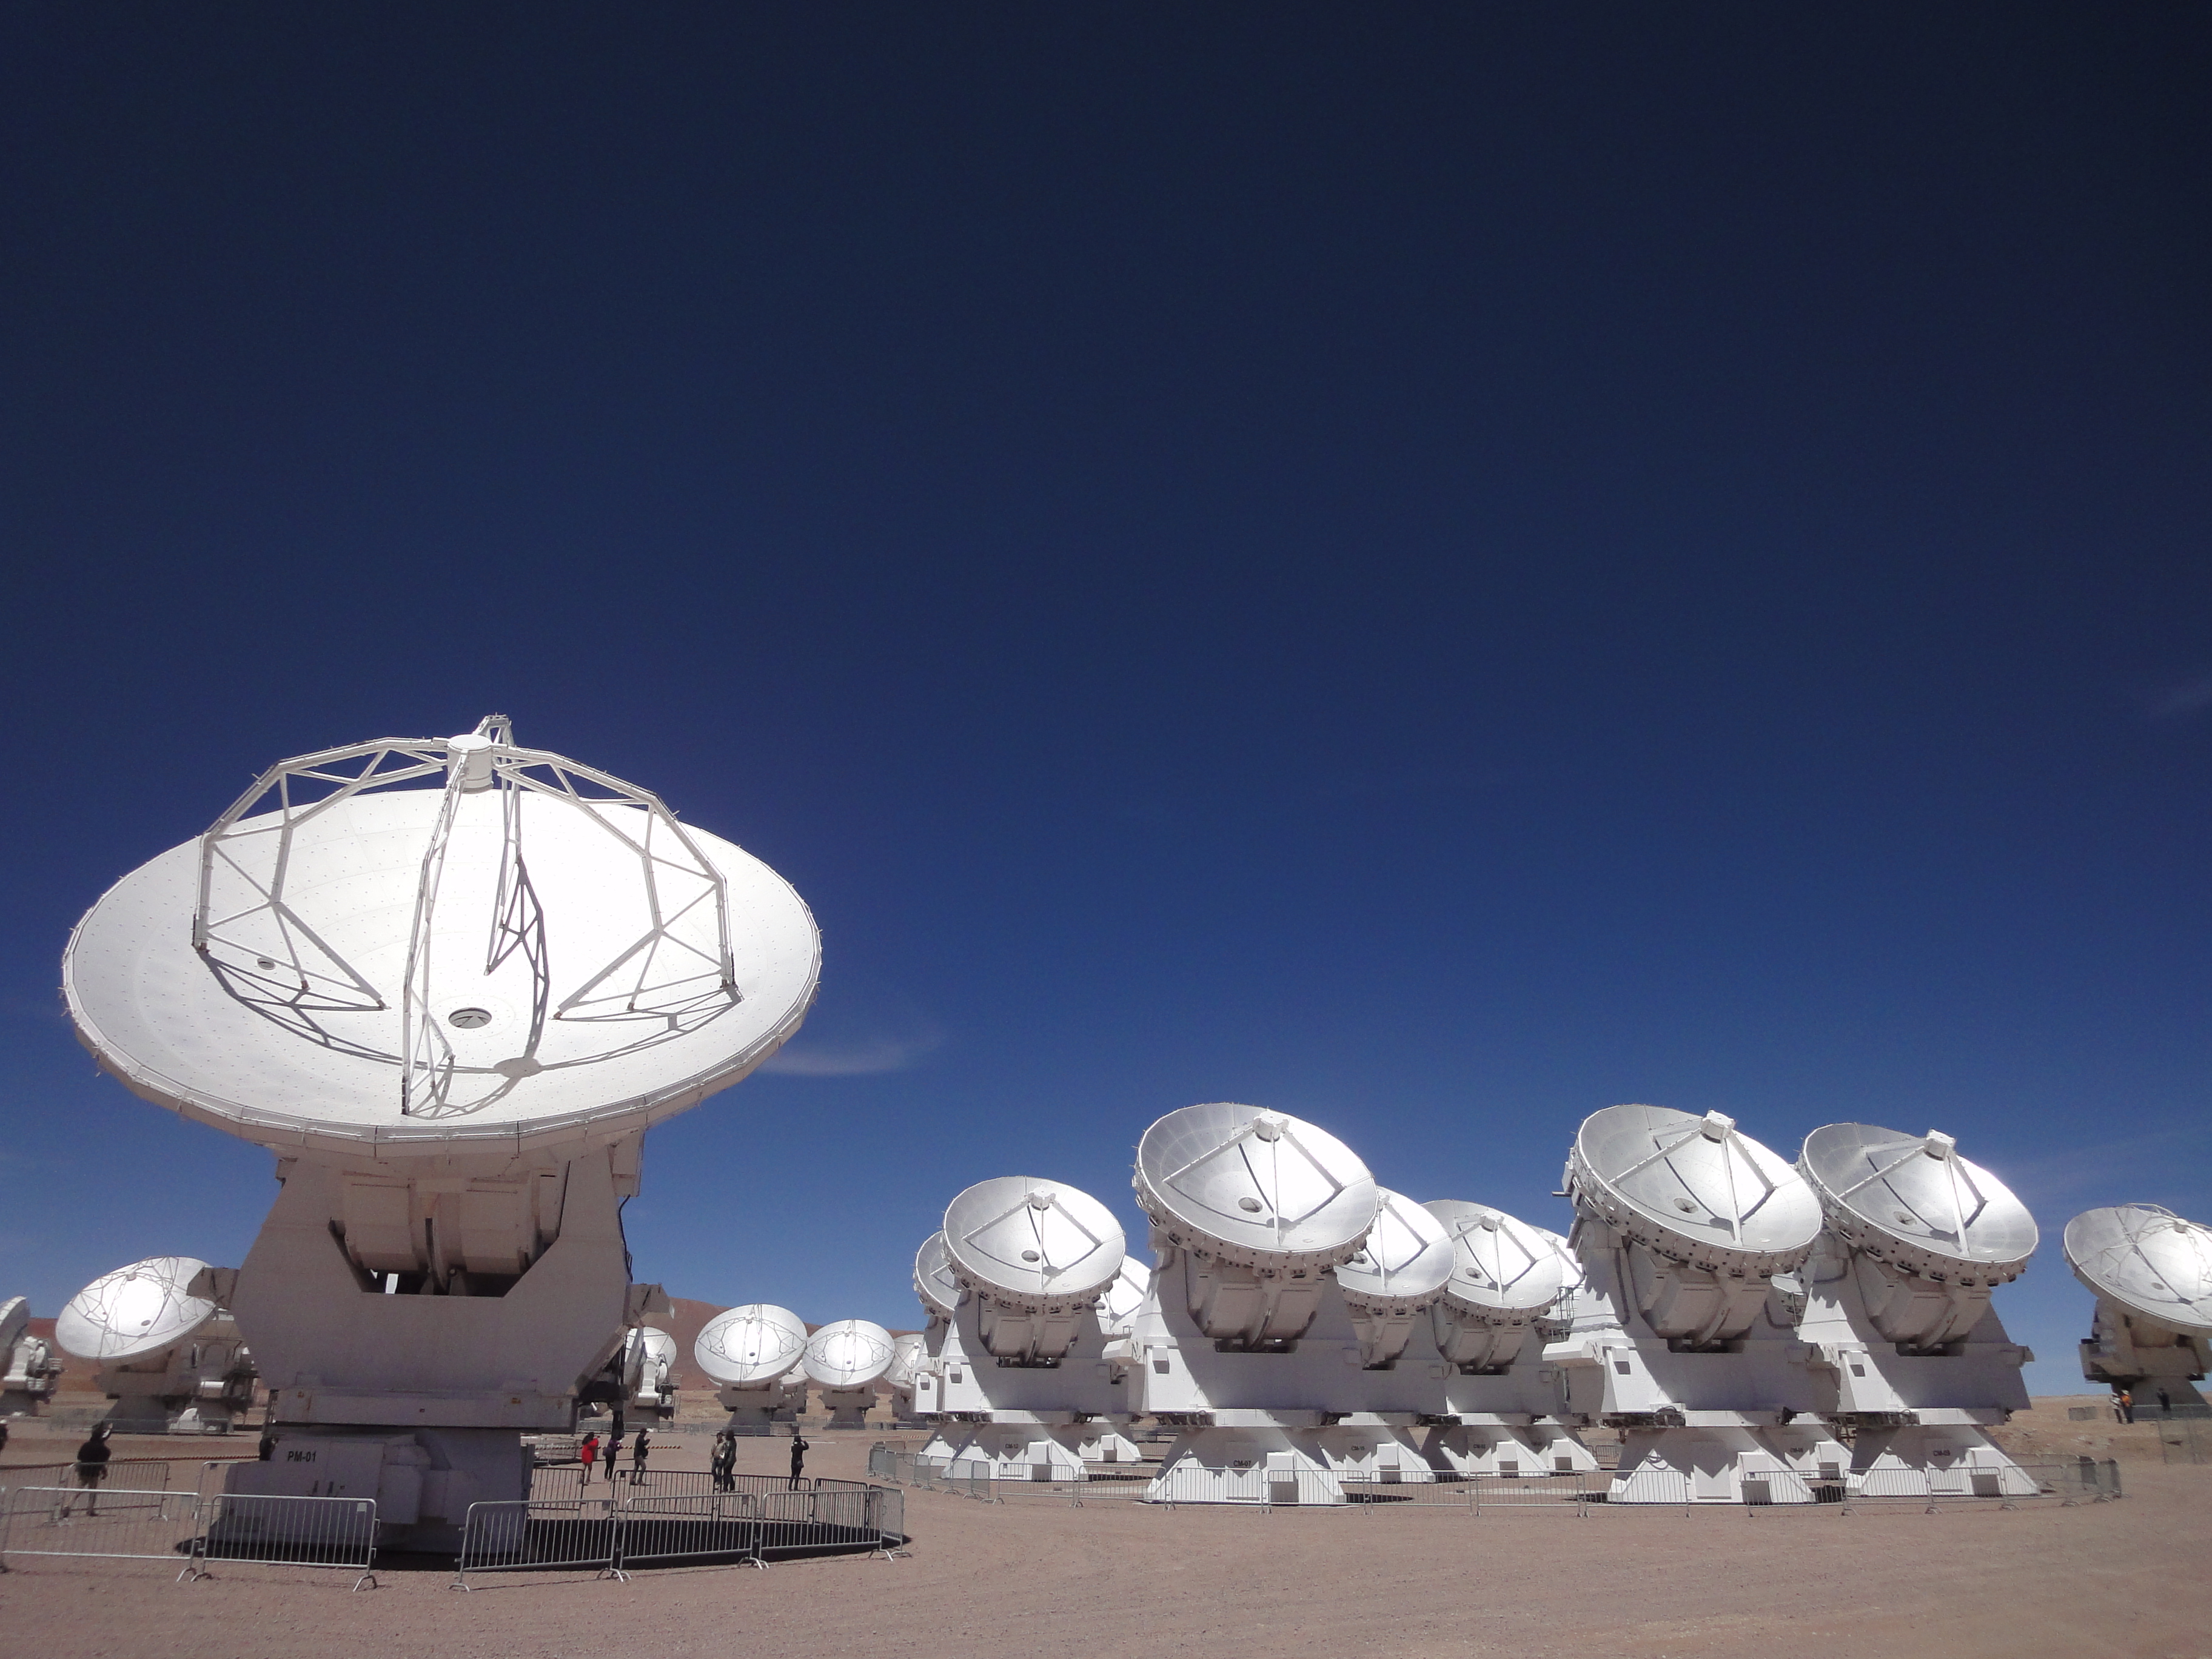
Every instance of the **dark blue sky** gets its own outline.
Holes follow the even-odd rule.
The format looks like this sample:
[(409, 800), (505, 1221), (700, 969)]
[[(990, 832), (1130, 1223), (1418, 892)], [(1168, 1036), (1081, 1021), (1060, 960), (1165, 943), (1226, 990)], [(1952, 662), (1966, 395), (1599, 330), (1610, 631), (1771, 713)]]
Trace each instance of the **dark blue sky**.
[(0, 528), (5, 548), (9, 884), (0, 935), (6, 1190), (0, 1282), (47, 1312), (97, 1271), (155, 1252), (240, 1259), (272, 1193), (267, 1154), (137, 1103), (76, 1048), (53, 988), (68, 926), (125, 869), (201, 830), (269, 761), (343, 740), (464, 730), (498, 708), (524, 738), (631, 776), (789, 876), (824, 928), (823, 995), (790, 1064), (653, 1133), (629, 1229), (639, 1271), (684, 1294), (914, 1323), (909, 1254), (960, 1186), (1011, 1171), (1074, 1180), (1126, 1216), (1128, 1150), (1158, 1114), (1219, 1097), (1282, 1106), (1343, 1133), (1390, 1186), (1565, 1222), (1550, 1192), (1579, 1118), (1622, 1099), (1728, 1110), (1780, 1151), (1835, 1119), (1948, 1129), (2030, 1200), (2047, 1245), (2003, 1307), (2063, 1391), (2088, 1307), (2057, 1257), (2057, 1229), (2087, 1205), (2151, 1200), (2206, 1218), (2212, 793), (2212, 9), (1979, 7), (1270, 7), (15, 9), (0, 26)]

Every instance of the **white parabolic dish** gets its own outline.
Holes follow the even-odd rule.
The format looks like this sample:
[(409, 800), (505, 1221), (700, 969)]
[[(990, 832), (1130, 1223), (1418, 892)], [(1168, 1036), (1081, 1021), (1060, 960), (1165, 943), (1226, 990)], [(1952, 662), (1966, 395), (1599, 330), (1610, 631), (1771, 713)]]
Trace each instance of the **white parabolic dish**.
[(948, 1319), (952, 1317), (963, 1294), (946, 1248), (945, 1237), (941, 1230), (931, 1235), (918, 1250), (914, 1270), (914, 1285), (918, 1297), (929, 1311)]
[(824, 1388), (860, 1388), (885, 1376), (895, 1357), (895, 1342), (885, 1328), (866, 1320), (848, 1319), (825, 1325), (806, 1344), (804, 1363), (806, 1376)]
[(2212, 1334), (2212, 1230), (2154, 1205), (2127, 1205), (2091, 1210), (2072, 1218), (2064, 1231), (2062, 1248), (2070, 1267), (2087, 1289), (2180, 1332), (2193, 1335)]
[(1401, 1194), (1378, 1188), (1380, 1205), (1376, 1221), (1358, 1252), (1335, 1267), (1334, 1276), (1347, 1301), (1358, 1305), (1389, 1304), (1417, 1308), (1431, 1302), (1452, 1274), (1453, 1248), (1443, 1226), (1430, 1211)]
[(1569, 1185), (1579, 1206), (1660, 1255), (1699, 1267), (1765, 1276), (1793, 1269), (1806, 1259), (1823, 1225), (1819, 1199), (1794, 1167), (1735, 1127), (1734, 1121), (1719, 1113), (1698, 1115), (1646, 1104), (1623, 1104), (1595, 1112), (1582, 1124), (1569, 1160)]
[(190, 1338), (219, 1311), (213, 1301), (190, 1294), (189, 1285), (209, 1265), (195, 1258), (158, 1256), (103, 1274), (73, 1297), (56, 1318), (56, 1340), (65, 1351), (81, 1359), (110, 1362), (125, 1361), (162, 1352)]
[(893, 1358), (884, 1379), (895, 1390), (912, 1391), (922, 1364), (927, 1358), (927, 1346), (921, 1335), (909, 1333), (896, 1337), (894, 1341)]
[(78, 923), (64, 958), (64, 994), (81, 1038), (104, 1066), (145, 1098), (253, 1141), (384, 1157), (463, 1152), (471, 1145), (603, 1144), (664, 1119), (744, 1077), (798, 1029), (818, 981), (818, 936), (806, 906), (772, 869), (726, 841), (678, 823), (654, 796), (556, 755), (513, 747), (496, 716), (473, 738), (383, 740), (282, 763), (204, 836), (174, 848), (122, 878)]
[(1490, 1206), (1467, 1200), (1439, 1200), (1425, 1206), (1450, 1240), (1450, 1271), (1443, 1291), (1447, 1300), (1477, 1313), (1535, 1313), (1553, 1305), (1566, 1288), (1566, 1273), (1558, 1249), (1543, 1232)]
[(1868, 1124), (1825, 1125), (1807, 1137), (1798, 1166), (1819, 1197), (1832, 1229), (1847, 1242), (1910, 1273), (1936, 1271), (2000, 1285), (2018, 1277), (2039, 1243), (2039, 1231), (2027, 1209), (1996, 1176), (1958, 1155), (1949, 1136), (1914, 1136)]
[(1098, 1310), (1101, 1325), (1110, 1333), (1126, 1329), (1143, 1306), (1152, 1286), (1152, 1268), (1134, 1255), (1126, 1254), (1115, 1278), (1100, 1297)]
[(1366, 1166), (1348, 1146), (1327, 1132), (1293, 1117), (1243, 1104), (1218, 1102), (1183, 1108), (1154, 1121), (1139, 1142), (1133, 1183), (1139, 1204), (1182, 1249), (1249, 1265), (1333, 1267), (1356, 1254), (1380, 1212), (1379, 1189)]
[(945, 1213), (942, 1236), (953, 1270), (961, 1279), (995, 1293), (999, 1300), (1029, 1304), (1063, 1304), (1092, 1300), (1112, 1282), (1126, 1253), (1123, 1230), (1102, 1202), (1064, 1182), (1025, 1176), (1006, 1176), (979, 1182), (957, 1195)]
[(807, 1343), (806, 1328), (796, 1314), (774, 1304), (754, 1304), (732, 1308), (712, 1317), (695, 1340), (694, 1361), (716, 1384), (760, 1385), (774, 1382), (796, 1370), (802, 1364)]

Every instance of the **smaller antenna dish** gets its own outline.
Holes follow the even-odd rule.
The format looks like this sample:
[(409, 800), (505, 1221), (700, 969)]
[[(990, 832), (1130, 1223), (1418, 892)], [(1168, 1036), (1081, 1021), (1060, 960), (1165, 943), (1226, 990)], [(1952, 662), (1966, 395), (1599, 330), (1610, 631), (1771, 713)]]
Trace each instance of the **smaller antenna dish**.
[(695, 1342), (694, 1358), (702, 1370), (717, 1384), (740, 1386), (768, 1383), (786, 1376), (801, 1365), (808, 1340), (805, 1327), (795, 1313), (774, 1304), (755, 1304), (734, 1307), (708, 1320)]
[(9, 1352), (27, 1330), (29, 1316), (29, 1305), (27, 1298), (18, 1296), (0, 1304), (0, 1363), (5, 1363)]
[(1152, 1268), (1134, 1256), (1125, 1255), (1115, 1277), (1099, 1297), (1098, 1310), (1101, 1327), (1110, 1334), (1126, 1331), (1144, 1304), (1152, 1286)]
[(1358, 1252), (1335, 1267), (1334, 1275), (1347, 1303), (1358, 1307), (1384, 1305), (1415, 1311), (1432, 1302), (1453, 1274), (1453, 1244), (1443, 1224), (1430, 1210), (1396, 1193), (1378, 1188), (1379, 1207), (1376, 1219)]
[(2019, 1276), (2039, 1241), (2036, 1224), (2025, 1206), (1994, 1175), (1960, 1156), (1952, 1137), (1936, 1133), (1915, 1136), (1863, 1123), (1826, 1125), (1813, 1132), (1804, 1144), (1798, 1167), (1818, 1196), (1829, 1227), (1848, 1243), (1908, 1273), (1936, 1273), (1971, 1283), (2003, 1284)]
[(1532, 1224), (1527, 1224), (1528, 1231), (1545, 1240), (1562, 1261), (1563, 1297), (1573, 1295), (1584, 1288), (1587, 1282), (1586, 1271), (1567, 1237)]
[(193, 1257), (150, 1258), (100, 1276), (72, 1297), (57, 1318), (56, 1340), (70, 1354), (84, 1360), (119, 1362), (157, 1353), (190, 1338), (220, 1311), (214, 1301), (191, 1294), (188, 1287), (210, 1265)]
[(819, 1386), (830, 1389), (858, 1389), (870, 1385), (886, 1376), (894, 1358), (894, 1340), (884, 1328), (866, 1320), (847, 1319), (822, 1327), (805, 1345), (804, 1364), (807, 1376)]
[(1580, 1127), (1568, 1165), (1568, 1186), (1578, 1209), (1665, 1258), (1708, 1270), (1760, 1279), (1797, 1267), (1808, 1257), (1823, 1224), (1820, 1201), (1796, 1169), (1736, 1128), (1734, 1119), (1715, 1111), (1703, 1116), (1647, 1104), (1622, 1104), (1594, 1113)]
[(1502, 1211), (1472, 1201), (1438, 1200), (1424, 1206), (1449, 1242), (1449, 1271), (1441, 1292), (1446, 1303), (1477, 1316), (1537, 1313), (1551, 1306), (1565, 1290), (1565, 1271), (1559, 1252), (1547, 1236)]
[(960, 1283), (985, 1290), (1003, 1304), (1036, 1310), (1093, 1300), (1111, 1284), (1125, 1255), (1125, 1237), (1119, 1224), (1101, 1202), (1065, 1183), (1026, 1176), (1006, 1176), (976, 1183), (957, 1196), (945, 1212), (942, 1237), (953, 1270)]
[(2193, 1336), (2212, 1335), (2212, 1230), (2158, 1206), (2134, 1204), (2090, 1210), (2069, 1221), (2062, 1239), (2064, 1256), (2078, 1279), (2095, 1294), (2183, 1334)]
[(636, 1339), (647, 1380), (666, 1379), (678, 1358), (678, 1346), (672, 1336), (657, 1328), (642, 1327), (636, 1329)]
[(892, 1361), (884, 1379), (893, 1390), (903, 1393), (912, 1393), (921, 1366), (927, 1356), (926, 1342), (921, 1335), (908, 1333), (894, 1338)]
[(1333, 1267), (1356, 1254), (1380, 1212), (1379, 1189), (1364, 1162), (1336, 1137), (1297, 1118), (1241, 1103), (1215, 1103), (1185, 1107), (1154, 1122), (1139, 1142), (1133, 1183), (1139, 1203), (1175, 1246), (1250, 1267)]
[(914, 1288), (927, 1311), (948, 1320), (953, 1317), (963, 1293), (945, 1245), (945, 1236), (941, 1229), (927, 1238), (917, 1254), (914, 1271)]

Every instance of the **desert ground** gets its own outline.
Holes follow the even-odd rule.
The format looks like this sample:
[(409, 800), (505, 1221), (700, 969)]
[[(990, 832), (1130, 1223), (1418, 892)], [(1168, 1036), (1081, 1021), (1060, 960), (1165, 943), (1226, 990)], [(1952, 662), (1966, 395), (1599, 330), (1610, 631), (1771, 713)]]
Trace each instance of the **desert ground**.
[[(897, 1560), (844, 1557), (784, 1563), (764, 1571), (720, 1566), (641, 1572), (625, 1584), (564, 1572), (492, 1578), (466, 1595), (432, 1561), (386, 1561), (378, 1589), (351, 1594), (349, 1574), (217, 1563), (213, 1580), (185, 1585), (158, 1563), (26, 1560), (0, 1579), (0, 1625), (14, 1653), (68, 1656), (404, 1656), (809, 1655), (884, 1651), (927, 1659), (1063, 1651), (1097, 1659), (1170, 1652), (1251, 1651), (1282, 1656), (1770, 1656), (1820, 1648), (1865, 1656), (2212, 1656), (2212, 1468), (2164, 1462), (2156, 1425), (2071, 1421), (2060, 1401), (2041, 1402), (2008, 1431), (2023, 1455), (2117, 1457), (2128, 1496), (2068, 1507), (2051, 1498), (1926, 1513), (1914, 1506), (1802, 1509), (1486, 1510), (1382, 1507), (1279, 1513), (1027, 1499), (991, 1504), (928, 1491), (907, 1494), (909, 1553)], [(864, 1479), (871, 1433), (811, 1435), (810, 1473)], [(702, 1434), (665, 1437), (656, 1467), (703, 1467), (709, 1441)], [(68, 1449), (20, 1426), (5, 1461), (18, 1467)], [(786, 1443), (745, 1442), (740, 1468), (781, 1472)], [(119, 1442), (119, 1455), (155, 1455), (176, 1442)]]

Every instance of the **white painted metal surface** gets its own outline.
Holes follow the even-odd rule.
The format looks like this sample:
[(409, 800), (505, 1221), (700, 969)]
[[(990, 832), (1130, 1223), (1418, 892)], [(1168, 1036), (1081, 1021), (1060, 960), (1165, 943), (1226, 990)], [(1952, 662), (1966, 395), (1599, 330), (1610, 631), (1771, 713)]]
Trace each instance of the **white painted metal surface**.
[(883, 1327), (865, 1320), (849, 1319), (823, 1326), (806, 1344), (803, 1363), (807, 1376), (825, 1389), (862, 1389), (885, 1376), (896, 1353), (892, 1337)]
[(1662, 1256), (1704, 1268), (1765, 1278), (1802, 1264), (1820, 1232), (1823, 1219), (1817, 1197), (1794, 1167), (1736, 1128), (1734, 1120), (1718, 1113), (1695, 1115), (1651, 1105), (1626, 1104), (1602, 1109), (1583, 1121), (1570, 1158), (1567, 1182), (1579, 1208)]
[(2086, 1288), (2129, 1310), (2184, 1334), (2212, 1336), (2212, 1228), (2186, 1220), (2160, 1206), (2136, 1204), (2094, 1209), (2075, 1216), (2064, 1231), (2063, 1249), (2069, 1267)]
[(1911, 1274), (1935, 1273), (1993, 1285), (2008, 1282), (2022, 1273), (2039, 1239), (2036, 1224), (2027, 1208), (1994, 1174), (1960, 1156), (1952, 1137), (1936, 1133), (1917, 1137), (1863, 1123), (1823, 1126), (1807, 1138), (1798, 1167), (1817, 1194), (1831, 1231), (1874, 1259)]
[(100, 1276), (74, 1296), (57, 1316), (56, 1339), (64, 1350), (81, 1359), (109, 1363), (145, 1358), (185, 1342), (218, 1314), (215, 1301), (191, 1294), (190, 1285), (209, 1264), (191, 1257), (157, 1257), (137, 1262)]
[(1453, 1243), (1432, 1211), (1397, 1193), (1379, 1188), (1377, 1218), (1358, 1251), (1335, 1268), (1334, 1276), (1348, 1303), (1361, 1306), (1394, 1307), (1413, 1312), (1426, 1307), (1446, 1285), (1453, 1272)]
[(1031, 1310), (1093, 1299), (1111, 1284), (1126, 1253), (1123, 1229), (1100, 1201), (1063, 1182), (1024, 1176), (1006, 1176), (982, 1182), (965, 1189), (948, 1206), (941, 1234), (954, 1273), (961, 1283), (988, 1292), (1006, 1305)]
[(1364, 1164), (1344, 1143), (1325, 1131), (1286, 1115), (1239, 1103), (1218, 1103), (1185, 1107), (1155, 1121), (1139, 1144), (1133, 1185), (1140, 1204), (1176, 1248), (1243, 1265), (1334, 1267), (1357, 1254), (1380, 1211), (1379, 1188)]
[(944, 1234), (941, 1229), (925, 1240), (915, 1257), (913, 1281), (917, 1296), (929, 1312), (945, 1319), (951, 1317), (964, 1294), (947, 1250)]
[(770, 1382), (797, 1371), (803, 1364), (808, 1340), (804, 1322), (792, 1311), (773, 1304), (754, 1304), (732, 1308), (709, 1319), (695, 1341), (694, 1361), (708, 1377), (719, 1384), (752, 1385)]
[(327, 750), (271, 768), (210, 830), (125, 875), (79, 923), (64, 959), (64, 989), (81, 1038), (105, 1066), (146, 1098), (233, 1133), (289, 1150), (435, 1155), (469, 1146), (605, 1144), (680, 1111), (747, 1074), (796, 1030), (817, 984), (819, 939), (805, 906), (774, 871), (727, 842), (681, 824), (655, 795), (556, 754), (517, 747), (496, 715), (466, 738), (384, 740)]
[(1565, 1290), (1565, 1276), (1558, 1250), (1542, 1232), (1492, 1206), (1463, 1200), (1439, 1200), (1425, 1206), (1449, 1240), (1449, 1274), (1441, 1289), (1445, 1300), (1476, 1314), (1535, 1314), (1551, 1307)]

